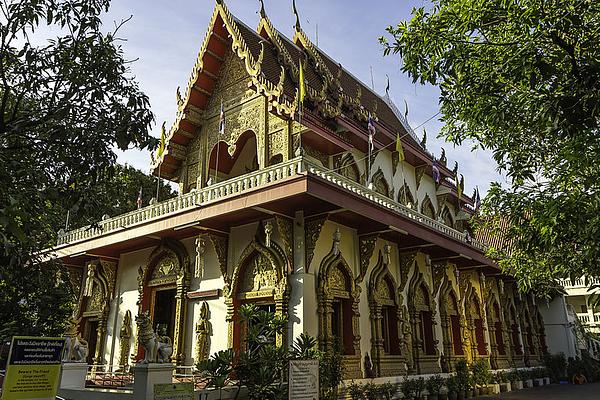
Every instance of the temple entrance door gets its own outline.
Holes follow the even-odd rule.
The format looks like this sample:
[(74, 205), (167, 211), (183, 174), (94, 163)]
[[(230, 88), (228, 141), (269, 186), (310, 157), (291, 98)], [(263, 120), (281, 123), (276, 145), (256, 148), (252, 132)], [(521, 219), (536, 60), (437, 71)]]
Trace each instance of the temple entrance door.
[(160, 335), (167, 335), (172, 341), (174, 337), (176, 306), (176, 288), (173, 287), (155, 288), (153, 295), (152, 318), (155, 332)]
[(87, 341), (88, 345), (88, 353), (86, 361), (90, 365), (94, 363), (93, 360), (96, 352), (97, 342), (97, 333), (99, 325), (99, 320), (95, 318), (86, 318), (84, 323), (83, 332), (83, 338)]

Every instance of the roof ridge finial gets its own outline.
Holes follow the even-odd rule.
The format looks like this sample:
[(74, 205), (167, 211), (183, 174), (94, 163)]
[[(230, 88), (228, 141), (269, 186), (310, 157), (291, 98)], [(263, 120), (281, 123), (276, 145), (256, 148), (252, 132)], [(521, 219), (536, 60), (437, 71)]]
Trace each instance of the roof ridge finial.
[(388, 73), (387, 75), (386, 73), (387, 83), (385, 91), (387, 96), (389, 97), (390, 81)]
[(260, 14), (261, 18), (265, 18), (267, 17), (264, 4), (264, 0), (259, 0), (259, 1), (261, 4)]
[(298, 33), (299, 32), (301, 31), (300, 20), (298, 12), (296, 7), (296, 3), (295, 0), (293, 0), (293, 13), (294, 13), (296, 17), (295, 29)]

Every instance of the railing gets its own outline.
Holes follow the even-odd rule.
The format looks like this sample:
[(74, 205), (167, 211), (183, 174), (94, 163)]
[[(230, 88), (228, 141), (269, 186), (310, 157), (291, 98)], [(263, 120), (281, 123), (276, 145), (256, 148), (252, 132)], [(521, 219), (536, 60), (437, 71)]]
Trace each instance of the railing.
[(595, 316), (592, 317), (591, 318), (589, 313), (577, 313), (576, 315), (580, 322), (584, 324), (589, 324), (592, 319), (596, 320)]
[(86, 375), (86, 381), (85, 386), (88, 387), (118, 389), (131, 389), (133, 384), (133, 374), (129, 365), (88, 365), (88, 371)]
[(560, 285), (567, 289), (574, 288), (589, 288), (590, 285), (595, 284), (600, 284), (600, 278), (589, 278), (581, 277), (572, 281), (571, 279), (563, 279), (559, 280)]
[(440, 222), (426, 216), (404, 205), (374, 191), (358, 183), (339, 174), (329, 171), (321, 166), (307, 162), (307, 172), (323, 178), (329, 182), (346, 189), (360, 196), (379, 204), (384, 207), (388, 208), (405, 217), (443, 233), (459, 241), (467, 242), (480, 249), (485, 250), (484, 244)]
[(62, 245), (88, 239), (97, 236), (151, 221), (172, 214), (176, 214), (195, 207), (203, 206), (230, 196), (241, 194), (248, 191), (277, 182), (301, 173), (311, 174), (321, 178), (332, 184), (341, 187), (421, 224), (444, 234), (458, 241), (470, 244), (482, 250), (486, 250), (484, 244), (440, 222), (430, 218), (408, 207), (345, 177), (300, 157), (282, 163), (221, 182), (189, 193), (118, 216), (101, 221), (96, 228), (90, 227), (82, 228), (64, 233), (59, 233), (58, 244)]
[(301, 157), (274, 166), (250, 173), (194, 191), (184, 194), (172, 199), (145, 207), (128, 213), (104, 220), (99, 222), (97, 227), (86, 227), (63, 233), (59, 232), (58, 245), (76, 242), (150, 221), (170, 214), (174, 214), (195, 207), (213, 202), (228, 196), (242, 193), (273, 182), (282, 180), (298, 173), (302, 163)]

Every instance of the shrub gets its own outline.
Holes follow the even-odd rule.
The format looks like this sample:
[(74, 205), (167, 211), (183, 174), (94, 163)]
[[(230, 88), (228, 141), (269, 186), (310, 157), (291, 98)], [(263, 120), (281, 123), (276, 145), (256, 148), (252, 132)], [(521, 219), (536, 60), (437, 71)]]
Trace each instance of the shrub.
[(380, 400), (383, 394), (382, 393), (381, 386), (372, 383), (368, 383), (363, 386), (363, 390), (364, 396), (367, 400)]
[(350, 396), (351, 400), (362, 400), (364, 399), (363, 390), (362, 386), (357, 384), (352, 381), (350, 385), (348, 387), (348, 392)]
[(443, 386), (445, 381), (443, 377), (440, 375), (433, 375), (427, 379), (426, 386), (426, 388), (429, 394), (436, 395), (434, 394), (439, 394), (441, 389)]
[(488, 363), (484, 360), (478, 360), (471, 365), (472, 378), (474, 384), (481, 387), (487, 385), (491, 379), (491, 375)]
[(414, 398), (415, 390), (414, 380), (413, 379), (405, 378), (400, 385), (400, 390), (403, 396), (402, 398), (407, 400), (412, 399)]
[(446, 386), (449, 393), (452, 392), (457, 393), (459, 390), (458, 384), (456, 376), (451, 376), (446, 379)]
[(413, 380), (415, 397), (416, 399), (420, 399), (422, 396), (422, 394), (425, 389), (425, 379), (422, 377)]
[(461, 360), (456, 363), (456, 376), (458, 391), (465, 391), (470, 390), (472, 386), (472, 382), (471, 377), (469, 370), (468, 365), (465, 360)]
[(395, 394), (397, 390), (397, 386), (395, 384), (391, 383), (388, 382), (381, 385), (381, 390), (383, 398), (383, 399), (388, 400), (392, 400), (392, 399)]

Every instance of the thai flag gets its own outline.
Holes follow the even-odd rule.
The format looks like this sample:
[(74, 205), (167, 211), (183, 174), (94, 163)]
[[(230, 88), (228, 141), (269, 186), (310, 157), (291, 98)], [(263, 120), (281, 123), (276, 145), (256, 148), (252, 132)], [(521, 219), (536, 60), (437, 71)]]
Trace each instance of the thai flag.
[(219, 128), (219, 132), (222, 136), (225, 132), (225, 114), (223, 101), (221, 101), (220, 115)]
[(369, 145), (370, 149), (373, 149), (373, 139), (376, 132), (376, 128), (375, 127), (374, 122), (370, 113), (369, 112), (368, 119), (368, 123), (369, 141)]
[(436, 184), (439, 184), (440, 182), (440, 173), (439, 169), (437, 165), (437, 160), (435, 159), (433, 160), (432, 169), (432, 177)]

